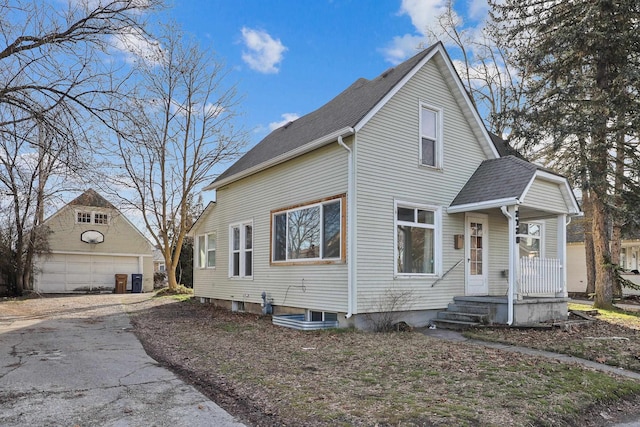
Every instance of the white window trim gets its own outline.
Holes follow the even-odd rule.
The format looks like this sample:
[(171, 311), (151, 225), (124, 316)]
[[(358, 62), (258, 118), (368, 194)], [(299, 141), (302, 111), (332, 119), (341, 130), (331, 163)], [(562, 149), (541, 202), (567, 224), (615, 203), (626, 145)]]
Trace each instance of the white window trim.
[[(540, 253), (539, 258), (545, 258), (545, 221), (532, 221), (520, 220), (520, 224), (534, 224), (540, 226), (540, 238), (539, 236), (540, 244)], [(516, 237), (523, 238), (538, 238), (527, 234), (517, 234)]]
[[(110, 225), (111, 221), (111, 213), (107, 212), (99, 211), (92, 211), (88, 210), (76, 209), (75, 212), (75, 224), (89, 224), (101, 226), (105, 226)], [(89, 214), (89, 222), (82, 222), (78, 221), (78, 213)], [(95, 219), (96, 214), (106, 215), (107, 220), (106, 223), (97, 223)]]
[[(218, 259), (217, 253), (218, 251), (217, 231), (210, 231), (212, 232), (203, 233), (196, 236), (195, 243), (195, 267), (198, 269), (203, 270), (207, 269), (211, 270), (215, 270), (216, 266), (208, 266), (208, 251), (209, 235), (215, 235), (216, 245), (216, 249), (214, 250), (216, 253), (216, 264), (217, 266)], [(200, 265), (200, 238), (204, 236), (204, 260), (203, 265)]]
[[(393, 264), (394, 266), (394, 278), (432, 278), (440, 276), (442, 269), (442, 207), (434, 205), (423, 204), (412, 202), (407, 202), (400, 200), (394, 200), (393, 220), (394, 252)], [(434, 229), (434, 273), (399, 273), (397, 264), (398, 256), (398, 247), (397, 228), (398, 226), (397, 213), (398, 206), (403, 207), (434, 211), (434, 222), (433, 227), (424, 227)]]
[[(434, 106), (423, 101), (419, 101), (419, 111), (418, 115), (419, 121), (418, 149), (419, 155), (418, 162), (419, 166), (432, 169), (443, 169), (443, 163), (443, 109), (439, 107)], [(422, 159), (423, 159), (422, 150), (422, 109), (426, 109), (436, 113), (436, 121), (435, 162), (434, 166), (423, 164)]]
[[(341, 196), (337, 198), (326, 200), (322, 202), (312, 203), (307, 205), (299, 206), (295, 208), (287, 209), (272, 213), (272, 235), (271, 242), (272, 250), (271, 262), (275, 264), (282, 263), (301, 263), (319, 261), (338, 261), (342, 259), (343, 220), (342, 216), (343, 200)], [(288, 213), (311, 208), (320, 207), (320, 217), (319, 221), (320, 229), (320, 245), (319, 256), (314, 258), (299, 258), (291, 259), (287, 258), (288, 254)], [(338, 203), (340, 211), (339, 219), (340, 225), (339, 233), (340, 239), (339, 253), (337, 257), (324, 257), (324, 248), (323, 244), (324, 234), (324, 211), (323, 206), (334, 203)], [(285, 214), (287, 219), (285, 239), (285, 260), (275, 260), (275, 245), (276, 229), (275, 216)]]
[[(229, 259), (228, 278), (236, 280), (253, 280), (253, 275), (255, 263), (254, 243), (255, 231), (253, 220), (249, 220), (247, 221), (236, 222), (229, 225)], [(245, 238), (245, 226), (250, 225), (252, 229), (252, 247), (250, 251), (252, 252), (251, 261), (252, 264), (251, 269), (252, 275), (250, 276), (245, 275), (245, 268), (246, 252), (248, 252), (244, 246)], [(240, 236), (239, 261), (240, 267), (238, 276), (233, 276), (233, 229), (238, 226), (240, 230)]]

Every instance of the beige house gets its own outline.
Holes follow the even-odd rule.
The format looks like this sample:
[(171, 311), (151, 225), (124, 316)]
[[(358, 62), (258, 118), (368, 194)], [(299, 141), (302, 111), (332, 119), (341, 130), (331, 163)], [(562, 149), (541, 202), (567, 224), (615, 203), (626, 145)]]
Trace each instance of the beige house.
[(216, 191), (216, 202), (210, 205), (190, 230), (195, 242), (194, 290), (197, 297), (237, 310), (274, 312), (274, 323), (304, 328), (323, 322), (333, 325), (365, 327), (377, 313), (395, 311), (398, 319), (419, 327), (439, 318), (471, 323), (475, 317), (451, 314), (474, 311), (462, 304), (484, 304), (491, 321), (513, 324), (526, 323), (538, 318), (566, 316), (565, 246), (564, 233), (567, 218), (580, 212), (566, 179), (511, 154), (503, 140), (489, 134), (473, 106), (442, 44), (436, 44), (372, 80), (360, 79), (322, 107), (272, 132), (206, 188)]
[(63, 293), (97, 291), (112, 291), (115, 286), (115, 274), (127, 274), (127, 291), (132, 289), (132, 274), (143, 274), (142, 291), (153, 291), (153, 269), (152, 246), (146, 237), (117, 209), (94, 190), (89, 189), (44, 221), (44, 225), (48, 226), (51, 233), (49, 237), (50, 253), (36, 258), (34, 290), (44, 293)]
[[(568, 292), (582, 294), (586, 293), (587, 281), (586, 258), (584, 239), (584, 219), (578, 219), (573, 221), (567, 229), (567, 282)], [(624, 271), (622, 277), (640, 286), (640, 240), (637, 235), (633, 236), (623, 236), (620, 258), (620, 265)], [(631, 288), (623, 287), (623, 295), (639, 295), (640, 291)]]

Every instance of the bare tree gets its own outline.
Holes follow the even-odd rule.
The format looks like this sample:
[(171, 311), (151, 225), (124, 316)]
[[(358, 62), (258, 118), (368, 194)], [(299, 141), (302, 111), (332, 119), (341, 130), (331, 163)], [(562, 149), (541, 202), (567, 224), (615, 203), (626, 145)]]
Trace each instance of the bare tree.
[(129, 115), (114, 114), (112, 127), (119, 129), (117, 144), (117, 167), (120, 172), (111, 178), (119, 189), (118, 194), (124, 204), (139, 211), (149, 234), (163, 252), (170, 290), (177, 288), (176, 269), (185, 236), (189, 227), (190, 197), (215, 177), (216, 166), (236, 158), (245, 144), (246, 134), (234, 127), (239, 99), (234, 85), (228, 85), (228, 72), (220, 61), (209, 50), (205, 50), (175, 26), (166, 26), (159, 39), (155, 57), (148, 57), (138, 62), (138, 70), (141, 79)]
[(160, 0), (109, 0), (97, 2), (86, 0), (69, 0), (67, 4), (55, 1), (27, 0), (0, 0), (0, 168), (0, 189), (11, 212), (7, 233), (11, 236), (15, 285), (18, 294), (30, 286), (33, 258), (46, 235), (40, 228), (44, 216), (45, 202), (52, 194), (48, 181), (51, 173), (69, 174), (81, 167), (86, 157), (79, 154), (79, 150), (91, 139), (89, 135), (96, 129), (95, 122), (105, 126), (109, 106), (118, 106), (114, 99), (122, 99), (118, 81), (126, 78), (126, 69), (114, 69), (106, 54), (120, 42), (132, 36), (145, 37), (142, 20), (145, 12), (158, 6)]
[[(441, 41), (457, 54), (460, 59), (453, 62), (474, 105), (480, 112), (488, 129), (492, 132), (502, 137), (509, 133), (511, 126), (509, 117), (503, 113), (522, 104), (524, 91), (522, 71), (515, 68), (511, 57), (512, 49), (501, 43), (494, 28), (496, 24), (489, 19), (483, 26), (478, 28), (466, 27), (461, 17), (454, 11), (453, 0), (448, 0), (444, 12), (438, 16), (434, 24), (425, 30), (430, 43)], [(522, 43), (526, 44), (527, 40), (523, 39)]]

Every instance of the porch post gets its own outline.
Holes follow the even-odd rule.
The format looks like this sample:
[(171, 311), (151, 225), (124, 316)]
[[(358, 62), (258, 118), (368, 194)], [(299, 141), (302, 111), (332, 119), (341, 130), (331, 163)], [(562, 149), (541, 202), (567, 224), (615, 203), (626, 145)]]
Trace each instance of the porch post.
[(568, 297), (567, 284), (567, 268), (566, 264), (567, 260), (566, 249), (566, 238), (567, 218), (567, 214), (561, 214), (557, 216), (557, 230), (558, 228), (557, 237), (557, 253), (561, 268), (561, 272), (562, 290), (556, 294), (556, 297)]
[(517, 293), (517, 271), (518, 265), (517, 261), (518, 255), (518, 249), (516, 241), (516, 211), (517, 207), (514, 205), (506, 207), (504, 205), (501, 209), (503, 213), (508, 219), (508, 248), (509, 258), (508, 267), (509, 265), (508, 274), (508, 324), (512, 325), (514, 321), (514, 299)]

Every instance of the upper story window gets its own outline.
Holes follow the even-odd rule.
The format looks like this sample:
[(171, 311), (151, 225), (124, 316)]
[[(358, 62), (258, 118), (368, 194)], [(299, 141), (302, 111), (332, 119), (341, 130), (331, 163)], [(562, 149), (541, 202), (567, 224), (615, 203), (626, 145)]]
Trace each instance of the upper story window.
[(81, 211), (77, 212), (77, 222), (80, 223), (91, 223), (91, 219), (92, 217), (91, 212), (79, 212)]
[(84, 211), (76, 211), (76, 222), (82, 224), (88, 224), (109, 225), (109, 214), (100, 212)]
[(204, 235), (199, 235), (197, 239), (197, 247), (196, 268), (216, 268), (216, 256), (217, 234), (214, 232)]
[(108, 224), (108, 215), (105, 213), (94, 213), (94, 223), (97, 224)]
[(435, 207), (406, 205), (402, 203), (397, 203), (395, 220), (396, 232), (396, 275), (432, 275), (437, 273), (439, 254), (438, 240), (439, 216), (439, 209)]
[(519, 241), (519, 256), (532, 258), (535, 257), (544, 257), (543, 250), (543, 223), (537, 222), (521, 222), (518, 227), (517, 237)]
[(245, 222), (230, 225), (230, 254), (229, 277), (251, 278), (253, 271), (253, 222)]
[(338, 260), (342, 255), (342, 197), (328, 200), (279, 211), (273, 213), (272, 220), (273, 227), (272, 232), (272, 262)]
[(440, 109), (422, 104), (420, 106), (420, 165), (429, 166), (439, 168), (442, 166), (442, 112)]

